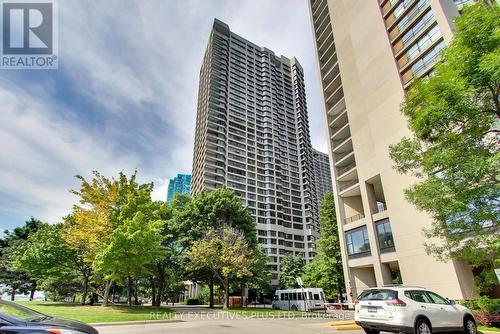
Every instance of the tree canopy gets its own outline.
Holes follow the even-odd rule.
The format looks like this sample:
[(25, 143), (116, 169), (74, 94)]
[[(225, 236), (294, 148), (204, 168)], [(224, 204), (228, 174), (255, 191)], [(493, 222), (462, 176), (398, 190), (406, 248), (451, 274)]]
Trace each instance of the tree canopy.
[(317, 242), (317, 255), (304, 269), (304, 273), (302, 277), (304, 284), (309, 287), (322, 287), (328, 300), (340, 299), (339, 297), (345, 288), (342, 262), (334, 199), (333, 193), (325, 193), (320, 209), (320, 217), (321, 235)]
[(280, 287), (283, 289), (287, 289), (299, 287), (296, 282), (296, 278), (301, 277), (304, 271), (305, 261), (302, 257), (296, 256), (285, 256), (281, 258), (280, 267), (280, 272), (279, 277)]
[(487, 285), (495, 279), (492, 269), (500, 257), (499, 225), (500, 221), (500, 152), (500, 121), (500, 8), (497, 2), (489, 5), (482, 1), (465, 8), (462, 15), (456, 19), (456, 36), (442, 54), (442, 59), (435, 67), (433, 74), (427, 79), (416, 80), (412, 85), (402, 106), (402, 112), (408, 119), (412, 137), (403, 139), (390, 147), (390, 154), (399, 172), (416, 175), (418, 182), (405, 190), (406, 198), (419, 209), (428, 213), (435, 221), (425, 232), (430, 241), (426, 244), (428, 252), (443, 260), (454, 259), (465, 259), (474, 267), (485, 268), (482, 285)]
[(199, 269), (208, 268), (215, 276), (224, 287), (225, 295), (224, 309), (229, 307), (229, 289), (230, 280), (235, 279), (240, 279), (253, 276), (252, 268), (259, 260), (254, 253), (243, 234), (232, 227), (223, 227), (216, 229), (209, 227), (203, 238), (194, 242), (188, 254), (191, 261), (191, 266)]

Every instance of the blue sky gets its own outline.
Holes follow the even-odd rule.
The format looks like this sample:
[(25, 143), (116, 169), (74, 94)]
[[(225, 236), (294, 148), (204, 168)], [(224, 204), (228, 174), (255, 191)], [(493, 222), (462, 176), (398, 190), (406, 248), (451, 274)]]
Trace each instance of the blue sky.
[(296, 56), (305, 70), (308, 108), (313, 146), (326, 153), (326, 139), (307, 0), (153, 0), (143, 1), (113, 0), (59, 0), (59, 69), (38, 71), (0, 70), (0, 144), (0, 230), (22, 224), (31, 216), (50, 222), (56, 222), (69, 212), (77, 198), (68, 191), (79, 187), (74, 175), (79, 174), (88, 177), (94, 169), (108, 176), (116, 175), (120, 170), (131, 174), (137, 167), (141, 182), (155, 182), (154, 199), (165, 199), (168, 179), (179, 173), (190, 173), (193, 145), (199, 70), (211, 27), (215, 17), (229, 24), (231, 30), (257, 44), (289, 57)]

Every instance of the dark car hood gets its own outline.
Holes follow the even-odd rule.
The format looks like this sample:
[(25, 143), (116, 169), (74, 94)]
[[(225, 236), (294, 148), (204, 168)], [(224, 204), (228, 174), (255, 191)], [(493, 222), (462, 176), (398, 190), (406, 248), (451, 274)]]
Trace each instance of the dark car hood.
[(68, 319), (60, 318), (50, 318), (37, 322), (32, 322), (28, 323), (28, 326), (42, 326), (46, 327), (48, 326), (56, 328), (61, 327), (61, 328), (77, 330), (88, 334), (98, 334), (97, 330), (90, 326), (84, 323), (77, 321)]

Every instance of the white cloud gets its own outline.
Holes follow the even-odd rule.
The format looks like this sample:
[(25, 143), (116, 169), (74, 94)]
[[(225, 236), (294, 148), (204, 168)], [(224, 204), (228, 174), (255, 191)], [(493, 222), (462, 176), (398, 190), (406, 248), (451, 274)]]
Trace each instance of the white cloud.
[[(31, 215), (50, 221), (56, 221), (67, 212), (75, 199), (67, 190), (78, 186), (73, 176), (77, 174), (89, 175), (95, 168), (107, 175), (114, 175), (121, 170), (131, 172), (138, 167), (141, 182), (155, 182), (154, 199), (165, 199), (168, 180), (177, 173), (190, 173), (193, 146), (199, 70), (214, 16), (229, 24), (232, 30), (257, 44), (289, 57), (296, 56), (304, 67), (313, 145), (322, 151), (326, 149), (323, 120), (307, 2), (302, 0), (246, 0), (128, 1), (67, 0), (59, 2), (60, 70), (54, 71), (8, 72), (0, 80), (0, 100), (2, 120), (0, 124), (0, 224), (18, 224)], [(20, 220), (2, 222), (6, 216)]]

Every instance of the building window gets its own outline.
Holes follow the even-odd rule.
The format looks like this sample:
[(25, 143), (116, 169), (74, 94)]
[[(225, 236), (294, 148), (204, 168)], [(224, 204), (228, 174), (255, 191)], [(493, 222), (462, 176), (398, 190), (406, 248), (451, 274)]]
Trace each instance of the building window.
[(436, 26), (432, 28), (429, 32), (426, 33), (408, 50), (407, 55), (408, 59), (411, 60), (415, 58), (418, 55), (432, 42), (439, 38), (441, 35), (439, 27), (436, 24)]
[(442, 41), (415, 63), (412, 67), (412, 72), (415, 78), (421, 71), (433, 64), (434, 64), (441, 50), (445, 46), (445, 42), (443, 41)]
[(432, 11), (429, 11), (406, 33), (405, 34), (402, 38), (403, 45), (407, 45), (407, 43), (423, 29), (428, 23), (428, 22), (432, 20), (434, 16)]
[(422, 8), (426, 6), (428, 2), (428, 0), (419, 0), (416, 6), (415, 6), (403, 17), (401, 19), (397, 25), (397, 26), (401, 32), (412, 20), (412, 19), (416, 17)]
[(366, 226), (348, 231), (345, 234), (347, 246), (347, 251), (349, 256), (370, 255), (370, 247), (367, 230)]
[(378, 240), (379, 248), (381, 252), (387, 252), (394, 251), (394, 242), (391, 228), (389, 219), (385, 219), (375, 223), (377, 224), (376, 225), (377, 237)]

